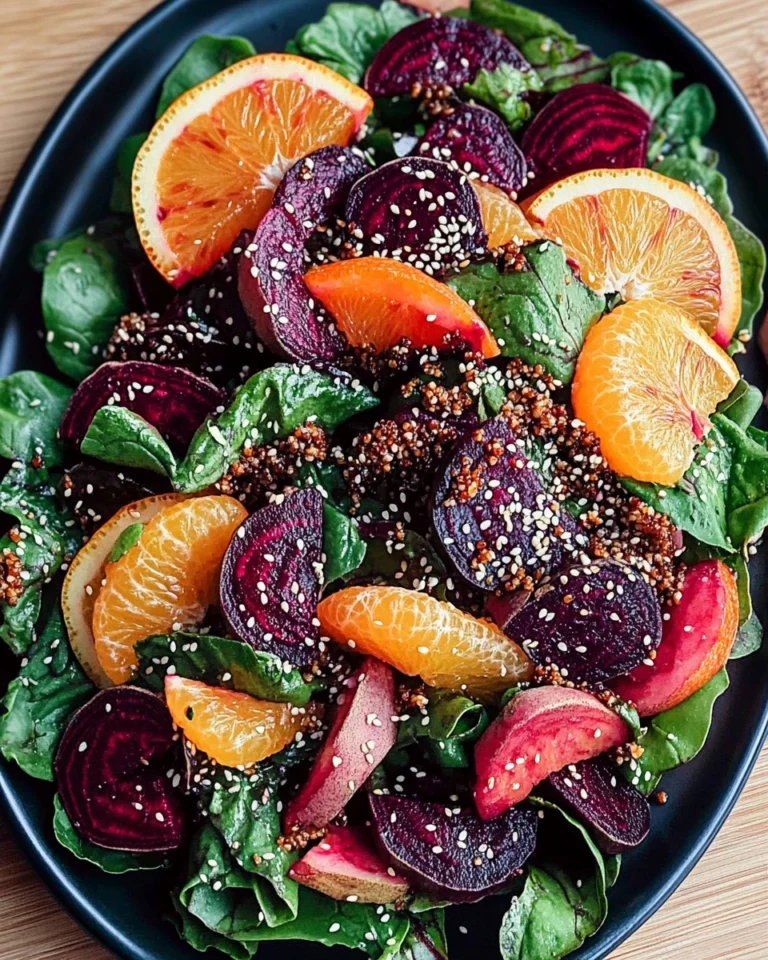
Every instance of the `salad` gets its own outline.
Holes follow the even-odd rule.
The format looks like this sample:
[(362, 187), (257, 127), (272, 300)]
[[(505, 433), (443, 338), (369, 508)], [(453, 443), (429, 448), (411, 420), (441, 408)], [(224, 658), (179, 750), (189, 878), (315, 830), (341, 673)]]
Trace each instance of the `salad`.
[(661, 62), (619, 51), (604, 59), (546, 16), (503, 0), (474, 0), (464, 9), (423, 10), (386, 0), (378, 7), (334, 2), (279, 53), (257, 53), (246, 38), (205, 36), (194, 42), (164, 81), (152, 130), (129, 138), (120, 149), (108, 217), (34, 249), (47, 351), (58, 374), (22, 370), (0, 381), (0, 510), (10, 517), (0, 559), (0, 637), (20, 660), (0, 716), (0, 750), (30, 775), (55, 784), (54, 835), (71, 854), (111, 873), (164, 869), (178, 935), (196, 949), (248, 960), (262, 941), (302, 939), (394, 960), (447, 957), (445, 911), (495, 895), (503, 908), (498, 941), (503, 960), (558, 960), (602, 926), (622, 858), (649, 835), (652, 804), (669, 802), (660, 779), (703, 749), (716, 699), (728, 688), (728, 661), (759, 649), (763, 630), (751, 608), (748, 565), (768, 522), (768, 434), (751, 424), (764, 399), (736, 368), (762, 302), (765, 249), (736, 217), (707, 135), (716, 112), (710, 91)]

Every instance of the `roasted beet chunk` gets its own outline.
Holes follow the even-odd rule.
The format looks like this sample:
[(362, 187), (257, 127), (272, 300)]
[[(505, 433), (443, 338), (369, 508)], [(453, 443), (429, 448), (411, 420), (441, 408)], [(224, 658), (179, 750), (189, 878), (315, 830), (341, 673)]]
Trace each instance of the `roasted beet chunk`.
[(544, 666), (552, 665), (573, 682), (603, 682), (627, 673), (645, 661), (660, 643), (662, 622), (659, 604), (651, 588), (639, 574), (623, 564), (611, 561), (595, 561), (589, 565), (565, 567), (541, 583), (520, 613), (510, 621), (506, 632), (523, 646), (535, 663)]
[(548, 783), (557, 793), (589, 827), (597, 845), (605, 852), (611, 854), (623, 853), (643, 842), (650, 829), (650, 808), (646, 799), (624, 779), (613, 763), (602, 757), (571, 765), (550, 775)]
[(157, 429), (174, 449), (184, 452), (197, 429), (207, 416), (226, 400), (225, 394), (207, 380), (182, 368), (166, 366), (140, 361), (131, 361), (126, 363), (110, 362), (103, 364), (78, 385), (70, 400), (60, 426), (60, 436), (66, 442), (79, 447), (96, 412), (103, 406), (113, 404), (123, 406), (138, 414)]
[(599, 168), (644, 167), (653, 120), (645, 110), (622, 94), (603, 84), (580, 84), (559, 92), (534, 119), (525, 132), (521, 145), (529, 166), (535, 177), (534, 187), (539, 190), (551, 182), (581, 171)]
[(524, 155), (513, 139), (505, 123), (498, 115), (483, 107), (465, 104), (458, 104), (438, 117), (421, 140), (418, 149), (420, 155), (447, 162), (471, 178), (475, 176), (499, 187), (514, 196), (525, 185), (527, 167)]
[(275, 206), (267, 213), (260, 223), (253, 240), (244, 250), (239, 266), (239, 289), (242, 302), (258, 336), (279, 356), (292, 361), (335, 360), (343, 353), (346, 342), (319, 305), (315, 303), (303, 280), (305, 231), (298, 221), (282, 207)]
[(501, 417), (468, 430), (438, 473), (433, 495), (433, 524), (446, 552), (461, 575), (474, 587), (488, 591), (504, 586), (511, 590), (515, 584), (532, 587), (532, 581), (562, 562), (564, 551), (568, 550), (576, 524), (545, 492), (538, 476), (506, 419)]
[(316, 489), (306, 489), (295, 493), (280, 503), (271, 504), (250, 515), (238, 529), (229, 546), (222, 565), (220, 584), (221, 605), (230, 628), (237, 637), (257, 650), (266, 650), (299, 667), (305, 666), (317, 659), (318, 630), (315, 617), (320, 588), (323, 524), (322, 496)]
[(439, 18), (427, 17), (408, 26), (398, 32), (380, 49), (367, 71), (364, 82), (365, 89), (374, 97), (388, 97), (405, 94), (418, 95), (427, 88), (451, 88), (459, 91), (464, 84), (473, 81), (481, 68), (491, 71), (505, 63), (523, 71), (531, 70), (530, 65), (515, 46), (499, 33), (474, 22), (459, 18)]
[(78, 832), (87, 841), (109, 849), (142, 852), (169, 851), (181, 845), (183, 831), (183, 811), (181, 795), (173, 788), (169, 772), (180, 759), (171, 718), (162, 700), (154, 694), (136, 687), (122, 686), (99, 692), (72, 717), (61, 740), (55, 763), (56, 782), (64, 809)]
[(300, 160), (288, 170), (276, 191), (273, 200), (273, 207), (280, 207), (294, 217), (307, 238), (317, 226), (324, 223), (337, 213), (342, 211), (350, 188), (354, 182), (370, 170), (360, 151), (338, 146), (326, 146)]
[(528, 808), (515, 808), (489, 822), (482, 822), (471, 809), (452, 810), (449, 817), (445, 804), (429, 803), (409, 797), (370, 794), (369, 799), (378, 846), (393, 866), (411, 880), (414, 885), (441, 899), (457, 902), (474, 902), (500, 889), (510, 881), (533, 852), (536, 838), (537, 814)]
[(358, 180), (349, 193), (346, 210), (348, 228), (358, 253), (393, 258), (424, 270), (430, 275), (439, 275), (445, 270), (466, 263), (471, 254), (483, 249), (486, 242), (479, 201), (466, 176), (444, 162), (421, 157), (407, 157), (387, 163)]

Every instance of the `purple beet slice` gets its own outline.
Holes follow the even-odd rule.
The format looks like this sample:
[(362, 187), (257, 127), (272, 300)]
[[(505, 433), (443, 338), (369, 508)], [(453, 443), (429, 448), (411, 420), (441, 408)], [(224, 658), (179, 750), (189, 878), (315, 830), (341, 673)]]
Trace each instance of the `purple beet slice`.
[(181, 845), (184, 829), (182, 797), (172, 786), (172, 770), (179, 760), (177, 739), (170, 716), (161, 698), (145, 690), (129, 685), (102, 690), (74, 714), (63, 735), (55, 761), (55, 778), (63, 806), (78, 833), (89, 842), (108, 849), (141, 852), (171, 851)]
[(521, 644), (534, 662), (542, 666), (555, 666), (569, 681), (599, 683), (627, 673), (645, 661), (660, 643), (662, 622), (660, 606), (652, 589), (640, 575), (624, 564), (612, 561), (595, 561), (590, 564), (565, 567), (543, 581), (520, 612), (508, 625), (507, 634)]
[(644, 167), (653, 120), (644, 109), (622, 94), (603, 84), (588, 83), (574, 86), (558, 93), (536, 116), (524, 133), (521, 145), (529, 166), (529, 173), (535, 176), (534, 188), (539, 189), (556, 180), (581, 171), (600, 168)]
[(322, 572), (323, 517), (322, 496), (315, 488), (297, 491), (282, 502), (268, 505), (251, 514), (238, 529), (228, 548), (223, 561), (220, 580), (220, 595), (222, 610), (233, 634), (257, 650), (265, 650), (298, 667), (307, 666), (318, 658), (317, 642), (319, 638), (316, 616)]
[(78, 385), (69, 402), (59, 429), (62, 440), (79, 447), (95, 414), (102, 406), (115, 404), (123, 406), (138, 414), (155, 427), (176, 450), (184, 451), (198, 427), (216, 408), (226, 402), (226, 394), (209, 381), (185, 369), (140, 361), (130, 361), (125, 363), (109, 362), (103, 364)]
[(539, 579), (548, 571), (560, 565), (576, 528), (574, 521), (544, 490), (538, 475), (528, 459), (507, 420), (501, 417), (472, 428), (465, 433), (438, 472), (432, 498), (432, 517), (434, 528), (447, 554), (462, 577), (475, 588), (491, 591), (506, 585), (510, 589), (515, 585)]
[(308, 237), (318, 225), (327, 221), (342, 209), (349, 191), (354, 182), (369, 171), (370, 167), (359, 150), (337, 146), (328, 146), (315, 151), (299, 161), (287, 171), (276, 191), (272, 203), (272, 207), (281, 207), (297, 221)]
[(548, 781), (551, 787), (558, 795), (590, 829), (596, 843), (606, 854), (620, 854), (640, 844), (650, 831), (650, 807), (647, 801), (617, 770), (614, 764), (603, 756), (571, 765), (555, 773), (550, 774)]
[(243, 305), (257, 334), (275, 354), (291, 361), (336, 360), (344, 353), (346, 342), (319, 304), (315, 303), (303, 280), (305, 231), (298, 221), (281, 206), (274, 206), (262, 219), (251, 243), (246, 246), (240, 259), (238, 288)]
[(427, 88), (450, 88), (458, 91), (466, 83), (473, 81), (481, 68), (492, 72), (502, 64), (508, 64), (524, 72), (532, 68), (517, 48), (504, 36), (475, 22), (459, 18), (427, 17), (405, 27), (388, 40), (375, 56), (365, 75), (363, 86), (372, 97), (389, 97), (404, 94), (417, 96)]
[(472, 809), (453, 808), (447, 815), (445, 805), (425, 802), (414, 798), (370, 793), (369, 800), (377, 843), (394, 868), (410, 879), (414, 885), (439, 898), (458, 903), (476, 901), (503, 888), (517, 873), (534, 850), (538, 817), (535, 811), (523, 807), (515, 808), (488, 822), (483, 822)]
[(420, 157), (406, 157), (390, 161), (357, 181), (350, 191), (346, 208), (346, 221), (357, 253), (392, 258), (412, 265), (432, 275), (439, 275), (447, 269), (465, 265), (472, 255), (483, 250), (487, 242), (478, 198), (466, 175), (441, 161)]
[(466, 104), (456, 104), (433, 122), (420, 142), (418, 149), (420, 155), (447, 162), (461, 172), (479, 177), (482, 181), (491, 183), (510, 193), (514, 198), (526, 183), (527, 167), (525, 157), (513, 139), (504, 121), (495, 113), (484, 107)]
[(139, 482), (120, 469), (104, 467), (89, 461), (85, 461), (74, 465), (65, 472), (63, 483), (63, 494), (66, 502), (78, 518), (82, 526), (90, 533), (114, 515), (120, 508), (145, 497), (151, 496), (159, 491)]

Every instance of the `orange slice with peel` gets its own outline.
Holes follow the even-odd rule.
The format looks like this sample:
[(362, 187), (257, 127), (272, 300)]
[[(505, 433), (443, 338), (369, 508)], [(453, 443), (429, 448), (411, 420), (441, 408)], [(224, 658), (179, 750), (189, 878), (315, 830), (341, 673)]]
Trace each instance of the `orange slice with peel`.
[(226, 766), (246, 768), (278, 752), (290, 743), (306, 724), (312, 714), (310, 709), (299, 708), (287, 703), (276, 703), (259, 700), (245, 694), (173, 675), (165, 677), (165, 690), (166, 702), (174, 723), (181, 728), (189, 741), (215, 761)]
[(276, 53), (250, 57), (235, 64), (179, 97), (156, 123), (135, 160), (132, 185), (133, 207), (139, 235), (148, 257), (164, 277), (177, 287), (207, 271), (232, 245), (242, 229), (255, 228), (270, 205), (272, 196), (284, 173), (299, 159), (326, 145), (348, 145), (374, 105), (367, 93), (325, 66), (297, 56)]
[(696, 446), (710, 428), (709, 416), (740, 380), (734, 361), (688, 315), (671, 304), (656, 300), (636, 300), (619, 306), (590, 330), (577, 363), (572, 390), (572, 403), (577, 417), (599, 438), (604, 457), (615, 472), (639, 480), (673, 486), (692, 462)]
[(652, 298), (671, 303), (693, 318), (722, 346), (728, 345), (741, 314), (741, 275), (736, 250), (725, 223), (703, 196), (686, 184), (664, 176), (649, 169), (594, 169), (570, 176), (550, 186), (524, 205), (526, 216), (548, 236), (562, 244), (568, 256), (579, 265), (582, 280), (599, 294), (619, 293), (624, 301)]
[(154, 634), (168, 633), (181, 627), (198, 623), (210, 605), (217, 602), (220, 569), (224, 554), (235, 531), (248, 514), (236, 499), (226, 496), (204, 496), (185, 500), (165, 507), (148, 521), (137, 544), (116, 562), (107, 565), (104, 582), (94, 604), (92, 628), (98, 660), (107, 677), (115, 684), (125, 683), (133, 676), (138, 662), (133, 647), (138, 641)]
[(533, 670), (531, 662), (523, 650), (491, 622), (477, 619), (453, 606), (417, 591), (391, 586), (372, 585), (342, 589), (320, 602), (317, 614), (324, 634), (358, 653), (375, 656), (406, 675), (421, 677), (430, 686), (456, 690), (466, 690), (481, 698), (492, 697), (520, 681), (530, 679)]
[(541, 234), (528, 221), (522, 209), (502, 190), (494, 185), (475, 180), (471, 182), (480, 203), (483, 226), (488, 237), (488, 248), (493, 249), (513, 242), (520, 246), (541, 238)]
[(371, 345), (380, 352), (396, 344), (406, 336), (415, 347), (444, 346), (446, 334), (455, 333), (465, 340), (473, 351), (489, 358), (498, 355), (500, 350), (491, 332), (475, 311), (450, 288), (412, 266), (393, 259), (381, 257), (363, 257), (329, 263), (312, 269), (306, 274), (304, 280), (311, 293), (333, 317), (338, 327), (353, 346)]

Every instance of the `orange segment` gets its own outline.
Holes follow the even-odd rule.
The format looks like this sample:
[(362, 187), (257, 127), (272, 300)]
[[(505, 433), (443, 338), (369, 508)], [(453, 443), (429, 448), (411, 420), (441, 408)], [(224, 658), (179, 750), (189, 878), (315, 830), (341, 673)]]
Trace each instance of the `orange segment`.
[(539, 232), (534, 229), (526, 218), (520, 206), (513, 202), (503, 190), (491, 184), (486, 184), (476, 180), (471, 184), (477, 194), (480, 203), (483, 225), (488, 238), (488, 246), (492, 249), (514, 242), (520, 246), (540, 238)]
[(325, 66), (289, 54), (267, 54), (244, 59), (179, 97), (157, 122), (139, 153), (133, 171), (133, 205), (138, 231), (149, 258), (166, 279), (177, 287), (208, 270), (232, 245), (242, 228), (255, 228), (271, 203), (272, 195), (285, 172), (300, 158), (325, 145), (348, 145), (372, 108), (372, 100), (364, 91)]
[(419, 676), (429, 685), (449, 689), (465, 689), (479, 697), (494, 696), (533, 674), (531, 662), (521, 648), (489, 621), (479, 620), (446, 603), (419, 592), (396, 587), (380, 586), (363, 586), (343, 589), (323, 600), (317, 609), (323, 632), (335, 641), (363, 654), (375, 656), (406, 675)]
[(231, 767), (249, 767), (281, 750), (292, 741), (305, 724), (308, 716), (306, 711), (286, 703), (275, 703), (258, 700), (246, 694), (175, 676), (167, 676), (165, 680), (165, 693), (167, 705), (175, 724), (181, 728), (189, 741), (218, 763)]
[(671, 304), (653, 300), (638, 300), (620, 306), (590, 330), (579, 358), (573, 383), (572, 398), (575, 414), (599, 437), (603, 454), (615, 472), (641, 480), (671, 485), (677, 482), (691, 463), (696, 445), (710, 428), (709, 416), (739, 381), (739, 373), (733, 361), (691, 318)]
[(500, 352), (492, 333), (474, 310), (451, 289), (412, 266), (393, 259), (376, 257), (363, 257), (330, 263), (311, 269), (304, 278), (308, 288), (330, 313), (351, 344), (358, 346), (369, 344), (380, 352), (407, 337), (415, 347), (443, 346), (446, 333), (457, 333), (469, 344), (472, 350), (486, 357), (496, 356)]
[(693, 188), (648, 169), (599, 169), (576, 174), (548, 187), (524, 206), (530, 221), (541, 226), (545, 234), (563, 245), (569, 257), (579, 264), (582, 280), (598, 293), (620, 293), (624, 301), (650, 297), (673, 304), (697, 321), (722, 346), (728, 345), (741, 313), (741, 276), (736, 250), (725, 223), (706, 200)]
[(137, 544), (119, 560), (107, 566), (105, 580), (94, 605), (92, 627), (97, 655), (102, 668), (112, 682), (118, 684), (128, 681), (136, 670), (137, 660), (133, 648), (138, 641), (154, 634), (172, 632), (176, 623), (187, 625), (199, 623), (207, 608), (218, 600), (219, 571), (225, 551), (235, 531), (248, 513), (237, 500), (227, 496), (207, 496), (183, 501), (164, 508), (147, 523)]

